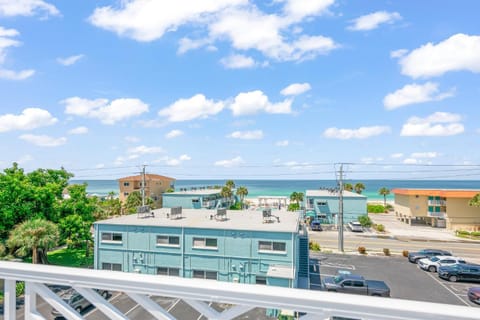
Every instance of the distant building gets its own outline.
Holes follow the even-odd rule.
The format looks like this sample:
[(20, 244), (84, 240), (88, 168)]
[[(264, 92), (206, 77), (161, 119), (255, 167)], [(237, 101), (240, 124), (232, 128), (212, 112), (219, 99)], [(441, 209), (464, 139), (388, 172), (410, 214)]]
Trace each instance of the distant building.
[(148, 213), (144, 216), (136, 214), (95, 222), (95, 268), (129, 272), (209, 279), (222, 281), (270, 285), (285, 287), (296, 287), (309, 288), (309, 253), (308, 234), (298, 214), (285, 211), (274, 211), (270, 214), (259, 211), (178, 209), (161, 208)]
[(205, 209), (226, 208), (232, 199), (226, 199), (221, 196), (221, 189), (215, 189), (205, 188), (192, 188), (188, 191), (186, 188), (179, 191), (167, 193), (163, 195), (163, 207), (168, 208), (177, 207), (181, 207), (185, 209)]
[[(162, 194), (170, 188), (173, 188), (175, 179), (173, 178), (155, 174), (145, 174), (145, 197), (149, 197), (155, 202), (155, 206), (158, 208), (162, 206)], [(119, 199), (124, 203), (129, 194), (136, 191), (141, 192), (142, 188), (142, 175), (138, 175), (134, 176), (130, 176), (118, 179), (119, 185)]]
[(468, 202), (477, 194), (480, 193), (480, 190), (433, 189), (393, 189), (395, 213), (400, 221), (410, 224), (426, 224), (434, 227), (447, 228), (453, 230), (466, 230), (471, 231), (480, 230), (480, 208), (469, 206)]
[[(318, 220), (324, 224), (338, 224), (339, 202), (339, 194), (338, 190), (322, 189), (318, 190), (306, 190), (304, 204), (307, 216), (310, 216)], [(351, 221), (358, 221), (359, 216), (366, 215), (367, 213), (367, 198), (366, 196), (348, 191), (343, 191), (343, 219), (345, 224)]]

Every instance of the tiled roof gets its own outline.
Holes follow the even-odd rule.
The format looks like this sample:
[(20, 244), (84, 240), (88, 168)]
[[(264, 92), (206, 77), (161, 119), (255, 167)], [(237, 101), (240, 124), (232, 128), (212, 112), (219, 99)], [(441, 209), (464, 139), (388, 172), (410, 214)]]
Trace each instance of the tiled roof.
[[(173, 178), (156, 174), (145, 174), (145, 179), (148, 180), (176, 180)], [(142, 179), (142, 175), (138, 175), (134, 176), (132, 176), (124, 177), (117, 180), (121, 181), (141, 181)]]

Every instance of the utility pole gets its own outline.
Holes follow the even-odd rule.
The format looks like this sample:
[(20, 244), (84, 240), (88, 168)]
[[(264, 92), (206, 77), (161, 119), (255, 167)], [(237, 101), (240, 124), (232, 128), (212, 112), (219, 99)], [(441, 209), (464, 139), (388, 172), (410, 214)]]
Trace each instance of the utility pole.
[(141, 190), (142, 200), (142, 207), (146, 206), (145, 205), (145, 169), (146, 165), (143, 165), (142, 172), (142, 186)]
[(339, 177), (339, 208), (338, 221), (337, 225), (339, 226), (338, 235), (338, 248), (340, 252), (344, 252), (344, 240), (343, 229), (344, 225), (343, 216), (343, 164), (340, 164)]

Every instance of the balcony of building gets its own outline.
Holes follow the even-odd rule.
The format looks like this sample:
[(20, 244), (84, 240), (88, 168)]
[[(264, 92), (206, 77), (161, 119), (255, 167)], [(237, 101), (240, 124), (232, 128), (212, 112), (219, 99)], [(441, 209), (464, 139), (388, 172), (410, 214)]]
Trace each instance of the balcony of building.
[(428, 206), (445, 206), (447, 205), (447, 201), (445, 200), (428, 200)]
[[(4, 301), (4, 320), (14, 320), (23, 313), (25, 319), (50, 319), (52, 307), (67, 319), (83, 319), (83, 315), (72, 308), (49, 288), (53, 285), (70, 286), (93, 304), (96, 311), (103, 313), (107, 319), (130, 319), (133, 315), (122, 312), (123, 306), (113, 302), (114, 299), (106, 300), (92, 288), (109, 290), (119, 295), (124, 295), (137, 304), (138, 311), (145, 312), (140, 318), (159, 319), (184, 319), (185, 315), (176, 317), (158, 300), (170, 297), (183, 302), (188, 309), (209, 319), (234, 319), (252, 312), (256, 310), (257, 318), (268, 310), (269, 314), (275, 314), (274, 310), (288, 310), (301, 319), (330, 319), (337, 317), (356, 319), (421, 319), (454, 319), (458, 320), (479, 319), (480, 314), (477, 309), (469, 307), (386, 298), (352, 295), (319, 291), (284, 288), (269, 286), (219, 282), (212, 280), (178, 278), (171, 276), (157, 276), (141, 274), (126, 274), (122, 272), (82, 269), (9, 262), (0, 262), (0, 278), (5, 280)], [(15, 285), (18, 280), (25, 283), (24, 305), (16, 306)], [(39, 307), (46, 304), (50, 305), (49, 309)]]

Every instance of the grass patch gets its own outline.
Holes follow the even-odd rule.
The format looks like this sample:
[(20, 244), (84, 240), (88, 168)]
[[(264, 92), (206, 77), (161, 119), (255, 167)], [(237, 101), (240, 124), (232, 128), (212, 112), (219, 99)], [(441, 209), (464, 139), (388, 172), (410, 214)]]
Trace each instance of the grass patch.
[(49, 252), (48, 253), (48, 260), (51, 265), (55, 265), (73, 267), (78, 267), (85, 268), (93, 266), (93, 253), (89, 257), (85, 257), (85, 249), (72, 249), (65, 248)]
[(480, 232), (475, 231), (471, 232), (463, 230), (456, 230), (456, 236), (461, 238), (477, 240), (480, 240)]

